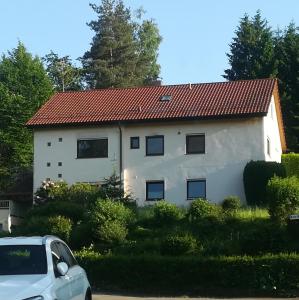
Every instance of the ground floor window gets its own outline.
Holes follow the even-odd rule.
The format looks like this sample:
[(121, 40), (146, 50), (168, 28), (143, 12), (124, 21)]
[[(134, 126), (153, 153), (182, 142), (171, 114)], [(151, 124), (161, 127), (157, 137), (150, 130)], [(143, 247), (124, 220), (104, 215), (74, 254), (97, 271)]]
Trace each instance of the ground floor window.
[(204, 179), (191, 179), (187, 180), (187, 199), (190, 200), (198, 198), (206, 198), (206, 180)]
[(153, 201), (160, 200), (164, 199), (164, 181), (150, 181), (146, 182), (146, 200), (149, 201)]

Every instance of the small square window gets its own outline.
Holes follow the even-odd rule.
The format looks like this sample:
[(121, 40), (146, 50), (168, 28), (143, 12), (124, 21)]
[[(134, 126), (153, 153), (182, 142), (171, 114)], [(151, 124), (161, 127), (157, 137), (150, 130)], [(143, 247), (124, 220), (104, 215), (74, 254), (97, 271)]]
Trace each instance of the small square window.
[(62, 174), (58, 174), (58, 178), (62, 178)]
[(192, 180), (187, 180), (187, 199), (190, 200), (198, 198), (206, 198), (206, 180), (204, 179), (196, 179)]
[(62, 162), (58, 162), (58, 166), (62, 166)]
[(130, 137), (130, 148), (133, 149), (139, 149), (140, 145), (139, 141), (139, 137)]
[(196, 134), (192, 135), (187, 135), (186, 138), (186, 154), (204, 154), (205, 152), (205, 135), (203, 134)]
[(162, 135), (159, 135), (155, 136), (147, 136), (146, 139), (146, 156), (153, 156), (164, 155), (164, 136)]
[(58, 139), (60, 143), (61, 141), (62, 143), (63, 139), (61, 137)]
[(46, 181), (50, 181), (51, 179), (50, 178), (46, 178)]
[(51, 165), (51, 163), (49, 162), (47, 162), (47, 167), (50, 167)]
[(50, 147), (51, 146), (51, 142), (47, 142), (47, 146)]
[(146, 182), (146, 200), (149, 201), (153, 201), (160, 200), (164, 199), (164, 181), (149, 181), (151, 182)]

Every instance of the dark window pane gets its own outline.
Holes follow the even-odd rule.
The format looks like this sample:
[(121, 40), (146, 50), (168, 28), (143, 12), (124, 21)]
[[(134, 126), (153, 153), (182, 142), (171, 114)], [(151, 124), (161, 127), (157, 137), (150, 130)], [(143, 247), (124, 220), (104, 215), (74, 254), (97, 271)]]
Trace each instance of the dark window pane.
[(154, 136), (150, 137), (146, 137), (146, 154), (147, 156), (154, 155), (163, 155), (164, 153), (164, 136)]
[(204, 180), (193, 180), (187, 182), (187, 195), (188, 199), (201, 198), (205, 198), (206, 196), (206, 181)]
[(131, 149), (139, 149), (139, 137), (131, 137), (130, 140), (130, 145)]
[(10, 245), (8, 246), (0, 246), (0, 275), (20, 275), (43, 274), (47, 274), (47, 262), (45, 246), (41, 245)]
[(75, 259), (69, 250), (64, 244), (59, 242), (58, 245), (59, 250), (61, 255), (61, 258), (69, 267), (70, 268), (78, 263), (76, 261)]
[(205, 153), (205, 135), (201, 134), (203, 135), (190, 135), (186, 137), (186, 146), (187, 144), (186, 150), (187, 154)]
[(96, 139), (92, 140), (78, 140), (77, 143), (77, 157), (80, 158), (95, 158), (108, 157), (108, 139)]
[(162, 181), (158, 181), (160, 182), (147, 182), (147, 192), (146, 199), (149, 200), (157, 200), (164, 199), (164, 182)]

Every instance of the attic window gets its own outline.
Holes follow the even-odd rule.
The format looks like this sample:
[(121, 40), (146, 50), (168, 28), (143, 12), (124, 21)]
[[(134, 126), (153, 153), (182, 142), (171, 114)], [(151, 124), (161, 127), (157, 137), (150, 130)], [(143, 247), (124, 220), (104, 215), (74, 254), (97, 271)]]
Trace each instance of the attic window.
[(160, 101), (170, 101), (172, 98), (172, 96), (170, 95), (163, 95), (160, 97)]

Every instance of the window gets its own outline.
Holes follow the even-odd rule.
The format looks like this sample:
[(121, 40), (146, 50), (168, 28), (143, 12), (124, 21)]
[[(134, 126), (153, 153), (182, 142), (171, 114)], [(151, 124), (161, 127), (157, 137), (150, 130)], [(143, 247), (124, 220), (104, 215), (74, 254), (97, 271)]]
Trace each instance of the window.
[(139, 149), (140, 146), (139, 141), (139, 137), (131, 137), (130, 140), (130, 148), (133, 149)]
[(94, 139), (78, 140), (77, 143), (77, 158), (101, 158), (108, 157), (108, 139), (106, 138), (104, 139)]
[(58, 242), (58, 247), (61, 257), (62, 260), (68, 264), (69, 268), (78, 264), (76, 260), (73, 256), (71, 252), (70, 251), (67, 246), (60, 242)]
[(187, 199), (189, 200), (197, 198), (206, 198), (206, 180), (204, 179), (196, 179), (192, 180), (187, 180)]
[(62, 143), (63, 139), (61, 137), (58, 139), (60, 143), (61, 141)]
[(186, 138), (186, 154), (201, 154), (205, 153), (205, 135), (203, 134), (196, 134), (192, 135), (187, 135)]
[(50, 167), (51, 165), (51, 163), (49, 162), (47, 162), (47, 167)]
[(62, 162), (58, 162), (58, 166), (62, 166)]
[(51, 142), (48, 142), (47, 145), (49, 148), (51, 146)]
[(271, 153), (271, 147), (270, 140), (271, 139), (267, 138), (267, 153), (270, 157)]
[(0, 231), (3, 231), (3, 225), (4, 224), (0, 223)]
[(62, 174), (59, 173), (58, 176), (58, 178), (62, 178)]
[(160, 135), (156, 135), (158, 136), (147, 136), (146, 139), (146, 156), (151, 156), (164, 155), (164, 136)]
[(146, 200), (149, 201), (161, 200), (164, 199), (164, 181), (149, 181), (151, 182), (146, 182)]

